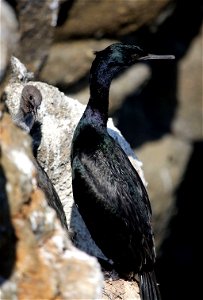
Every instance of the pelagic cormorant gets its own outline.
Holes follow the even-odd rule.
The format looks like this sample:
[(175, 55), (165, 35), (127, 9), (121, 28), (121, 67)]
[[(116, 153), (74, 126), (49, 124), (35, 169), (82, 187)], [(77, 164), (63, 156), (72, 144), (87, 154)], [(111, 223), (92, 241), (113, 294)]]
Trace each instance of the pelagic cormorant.
[(133, 45), (127, 45), (120, 43), (116, 43), (111, 45), (102, 51), (95, 53), (96, 57), (92, 64), (90, 72), (90, 98), (84, 113), (79, 122), (75, 130), (72, 142), (71, 158), (72, 172), (72, 184), (74, 200), (88, 228), (93, 239), (106, 256), (113, 261), (115, 270), (121, 275), (130, 279), (135, 274), (139, 274), (139, 281), (141, 297), (144, 300), (152, 300), (161, 299), (154, 274), (155, 254), (155, 250), (153, 232), (151, 222), (151, 208), (147, 192), (138, 174), (130, 162), (127, 156), (116, 141), (107, 133), (107, 126), (110, 83), (115, 75), (122, 69), (132, 65), (139, 61), (151, 59), (171, 59), (175, 57), (171, 56), (159, 56), (148, 54), (138, 47)]
[[(30, 85), (26, 85), (22, 91), (19, 108), (17, 115), (14, 119), (15, 123), (20, 127), (30, 133), (31, 129), (32, 130), (37, 118), (37, 111), (39, 108), (42, 101), (42, 97), (41, 93), (37, 87)], [(39, 163), (37, 159), (35, 159), (34, 164), (37, 170), (37, 181), (39, 188), (41, 188), (45, 195), (48, 203), (51, 207), (55, 210), (58, 217), (61, 222), (62, 226), (68, 230), (68, 227), (65, 213), (62, 204), (56, 191), (52, 183), (47, 174), (44, 170)]]

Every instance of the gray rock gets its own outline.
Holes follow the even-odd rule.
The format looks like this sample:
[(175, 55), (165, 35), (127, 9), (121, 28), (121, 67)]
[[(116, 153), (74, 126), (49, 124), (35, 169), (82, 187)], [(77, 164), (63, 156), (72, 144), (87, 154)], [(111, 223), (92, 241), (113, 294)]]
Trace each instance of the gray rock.
[(137, 152), (139, 155), (145, 162), (146, 168), (144, 169), (145, 175), (149, 183), (148, 188), (153, 214), (153, 223), (156, 241), (157, 252), (159, 251), (159, 247), (168, 233), (168, 223), (172, 217), (176, 212), (176, 206), (175, 191), (181, 181), (188, 161), (188, 157), (190, 156), (192, 149), (191, 145), (186, 141), (180, 139), (172, 135), (167, 135), (163, 138), (155, 142), (149, 142), (138, 149)]
[(143, 25), (152, 23), (153, 21), (171, 0), (154, 1), (148, 0), (135, 0), (133, 1), (129, 0), (125, 1), (121, 0), (114, 1), (104, 0), (90, 1), (92, 0), (75, 0), (67, 11), (68, 16), (65, 24), (57, 28), (56, 37), (58, 39), (66, 39), (70, 37), (88, 37), (117, 36), (128, 34), (133, 32)]
[(8, 64), (10, 60), (10, 56), (14, 50), (16, 48), (19, 37), (18, 30), (18, 22), (16, 18), (15, 14), (12, 8), (6, 1), (2, 0), (1, 2), (0, 17), (0, 28), (1, 32), (0, 37), (0, 82), (1, 82), (5, 73)]
[(34, 78), (34, 73), (32, 72), (28, 72), (28, 71), (24, 64), (22, 64), (20, 60), (17, 58), (13, 56), (11, 58), (11, 66), (12, 70), (11, 81), (16, 81), (25, 83)]
[(178, 67), (178, 83), (176, 92), (178, 100), (178, 105), (177, 110), (171, 124), (171, 132), (156, 141), (149, 141), (140, 147), (135, 149), (136, 152), (143, 162), (145, 167), (144, 170), (145, 177), (148, 183), (148, 191), (152, 206), (153, 216), (153, 222), (157, 248), (157, 253), (159, 253), (159, 247), (169, 234), (170, 228), (169, 222), (177, 212), (177, 190), (184, 178), (187, 167), (193, 148), (193, 142), (196, 140), (202, 140), (202, 32), (194, 39), (187, 54), (180, 61)]
[(1, 267), (0, 272), (0, 298), (13, 300), (20, 299), (41, 299), (43, 294), (43, 299), (56, 299), (59, 294), (62, 299), (101, 299), (103, 290), (104, 282), (100, 266), (96, 259), (75, 248), (67, 237), (67, 233), (63, 230), (54, 210), (48, 206), (45, 196), (37, 186), (36, 171), (32, 154), (30, 137), (24, 132), (14, 125), (8, 113), (2, 113), (0, 120), (0, 136), (1, 146), (0, 169), (0, 183), (1, 187), (0, 200), (0, 233), (1, 237), (0, 250)]
[(49, 56), (45, 65), (41, 72), (40, 77), (41, 80), (53, 85), (63, 86), (67, 87), (80, 80), (87, 75), (89, 71), (90, 65), (94, 57), (93, 51), (98, 50), (104, 48), (113, 42), (113, 40), (108, 40), (96, 41), (92, 39), (86, 39), (84, 40), (80, 40), (63, 42), (59, 43), (54, 43), (50, 49)]
[(46, 59), (49, 52), (50, 46), (53, 40), (53, 36), (58, 14), (59, 0), (49, 1), (29, 1), (19, 0), (17, 3), (17, 9), (18, 13), (19, 25), (20, 42), (14, 54), (17, 57), (28, 67), (30, 71), (34, 72), (37, 74), (40, 70)]
[(202, 33), (203, 28), (201, 28), (200, 33), (193, 41), (188, 52), (184, 58), (180, 61), (179, 72), (179, 85), (178, 89), (179, 105), (177, 112), (176, 117), (173, 123), (173, 130), (175, 134), (187, 140), (195, 140), (202, 139), (202, 123), (203, 119), (202, 114), (202, 95), (203, 90), (202, 73), (202, 42), (203, 38)]

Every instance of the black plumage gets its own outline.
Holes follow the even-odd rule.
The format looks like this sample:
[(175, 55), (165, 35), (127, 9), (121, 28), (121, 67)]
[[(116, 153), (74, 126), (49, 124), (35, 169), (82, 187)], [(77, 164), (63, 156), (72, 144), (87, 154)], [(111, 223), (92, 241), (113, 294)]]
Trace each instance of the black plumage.
[[(30, 85), (26, 85), (22, 91), (19, 108), (17, 115), (14, 119), (16, 124), (23, 129), (30, 133), (33, 128), (37, 118), (37, 111), (40, 106), (42, 101), (42, 97), (41, 93), (37, 87)], [(41, 188), (45, 195), (48, 203), (51, 207), (55, 210), (58, 217), (61, 222), (62, 226), (68, 230), (68, 227), (65, 213), (62, 204), (56, 191), (50, 179), (44, 169), (42, 168), (37, 159), (35, 159), (34, 164), (37, 170), (37, 181), (39, 188)]]
[(143, 300), (160, 299), (160, 297), (154, 273), (155, 251), (153, 233), (151, 223), (151, 208), (147, 192), (138, 174), (130, 162), (127, 156), (116, 141), (107, 133), (107, 128), (109, 93), (110, 83), (113, 78), (120, 70), (133, 64), (140, 60), (155, 59), (171, 59), (175, 57), (171, 56), (157, 56), (145, 53), (142, 49), (133, 45), (127, 45), (120, 43), (116, 43), (99, 52), (96, 52), (96, 57), (92, 64), (90, 72), (90, 98), (87, 107), (76, 128), (72, 142), (71, 160), (72, 168), (72, 183), (74, 200), (94, 240), (106, 256), (114, 262), (114, 266), (120, 275), (130, 278), (132, 274), (138, 273), (140, 280), (139, 280), (141, 296)]

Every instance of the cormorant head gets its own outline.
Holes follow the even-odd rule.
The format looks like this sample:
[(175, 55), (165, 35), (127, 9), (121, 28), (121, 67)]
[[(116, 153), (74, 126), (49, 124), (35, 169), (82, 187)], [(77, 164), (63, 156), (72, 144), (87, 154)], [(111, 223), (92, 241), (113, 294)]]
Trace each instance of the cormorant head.
[(35, 115), (37, 114), (37, 110), (41, 104), (42, 98), (41, 92), (34, 86), (32, 85), (26, 85), (23, 89), (22, 91), (21, 100), (20, 106), (24, 114), (33, 113), (31, 114)]
[(120, 43), (116, 43), (109, 46), (103, 50), (98, 52), (95, 52), (97, 58), (105, 59), (107, 62), (109, 67), (125, 67), (130, 66), (134, 64), (139, 61), (149, 60), (154, 59), (172, 59), (176, 58), (172, 55), (159, 55), (149, 54), (143, 50), (139, 47), (134, 45)]

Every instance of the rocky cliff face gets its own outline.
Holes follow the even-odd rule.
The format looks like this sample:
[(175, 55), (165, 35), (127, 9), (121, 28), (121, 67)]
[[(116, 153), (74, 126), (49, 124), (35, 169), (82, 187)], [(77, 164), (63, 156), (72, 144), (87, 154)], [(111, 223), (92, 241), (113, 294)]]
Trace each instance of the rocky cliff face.
[(100, 267), (95, 258), (89, 256), (73, 247), (67, 235), (67, 232), (63, 230), (54, 210), (48, 206), (47, 201), (42, 191), (37, 187), (36, 172), (34, 165), (34, 159), (32, 155), (31, 140), (27, 134), (13, 124), (11, 117), (6, 113), (1, 111), (0, 128), (1, 155), (0, 160), (0, 181), (1, 185), (0, 204), (0, 221), (1, 237), (0, 248), (1, 266), (0, 270), (1, 286), (0, 294), (2, 299), (38, 299), (42, 298), (47, 299), (72, 299), (76, 298), (97, 299), (102, 297), (103, 278)]
[(56, 39), (65, 39), (73, 37), (95, 37), (100, 38), (104, 36), (121, 36), (133, 32), (139, 28), (144, 24), (151, 24), (155, 19), (171, 0), (156, 1), (152, 2), (149, 0), (139, 0), (131, 1), (117, 0), (117, 2), (106, 0), (91, 1), (89, 0), (76, 0), (71, 3), (62, 5), (62, 9), (68, 9), (62, 13), (69, 15), (66, 20), (59, 20), (64, 22), (57, 31), (56, 34)]

